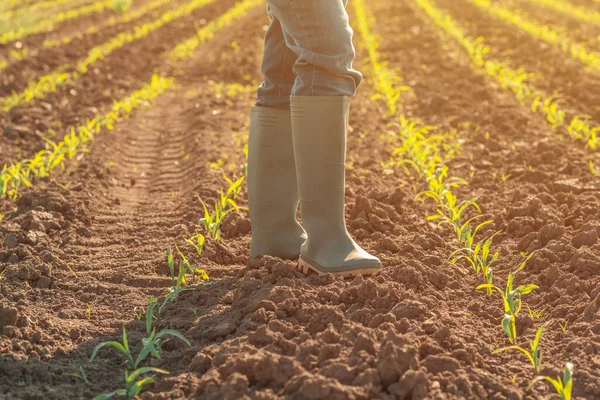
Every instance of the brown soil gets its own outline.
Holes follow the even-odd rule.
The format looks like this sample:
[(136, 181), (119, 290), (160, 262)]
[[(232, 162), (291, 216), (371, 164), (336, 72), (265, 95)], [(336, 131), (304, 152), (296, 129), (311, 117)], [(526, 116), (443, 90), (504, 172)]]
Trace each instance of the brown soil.
[[(400, 170), (389, 173), (381, 166), (393, 150), (383, 138), (389, 129), (382, 104), (369, 100), (373, 92), (367, 80), (353, 103), (347, 175), (347, 214), (350, 232), (364, 247), (381, 258), (386, 268), (373, 278), (346, 280), (325, 276), (304, 276), (293, 268), (294, 264), (265, 256), (248, 264), (250, 225), (247, 214), (231, 214), (224, 223), (221, 241), (208, 240), (204, 254), (190, 259), (209, 273), (210, 281), (181, 296), (167, 307), (158, 327), (179, 330), (191, 341), (191, 348), (176, 340), (166, 342), (162, 359), (151, 364), (171, 371), (142, 394), (143, 399), (271, 399), (516, 398), (549, 396), (550, 388), (540, 383), (533, 392), (524, 391), (533, 375), (523, 357), (508, 353), (494, 355), (490, 352), (506, 343), (499, 325), (503, 305), (475, 288), (480, 281), (463, 265), (453, 265), (447, 258), (457, 245), (449, 231), (424, 220), (429, 207), (413, 199), (422, 182)], [(136, 353), (146, 328), (134, 315), (148, 304), (149, 295), (163, 299), (169, 285), (165, 250), (177, 245), (190, 257), (195, 251), (182, 239), (204, 229), (197, 223), (202, 211), (196, 195), (211, 203), (225, 185), (220, 172), (208, 165), (226, 158), (231, 175), (243, 173), (243, 147), (252, 95), (227, 96), (216, 92), (214, 82), (248, 85), (260, 80), (259, 66), (266, 16), (260, 6), (197, 52), (197, 57), (179, 67), (178, 87), (158, 99), (153, 107), (140, 111), (111, 132), (101, 134), (68, 176), (58, 174), (26, 191), (17, 202), (0, 201), (0, 211), (6, 214), (0, 226), (0, 268), (7, 269), (0, 283), (0, 398), (60, 399), (89, 397), (118, 388), (122, 381), (121, 358), (112, 350), (102, 350), (95, 362), (88, 362), (93, 347), (101, 341), (117, 339), (124, 324)], [(580, 145), (549, 135), (548, 125), (487, 78), (471, 69), (462, 49), (441, 38), (430, 21), (407, 0), (370, 3), (382, 40), (381, 52), (415, 90), (404, 102), (404, 112), (446, 129), (458, 128), (463, 150), (450, 164), (452, 174), (469, 179), (470, 184), (459, 191), (461, 198), (477, 197), (485, 213), (496, 221), (487, 231), (503, 230), (494, 243), (502, 258), (494, 274), (502, 278), (520, 262), (519, 251), (538, 251), (518, 280), (541, 286), (524, 300), (533, 309), (546, 309), (538, 321), (521, 312), (519, 335), (525, 346), (541, 323), (550, 323), (543, 338), (544, 374), (556, 376), (568, 360), (575, 363), (574, 397), (585, 399), (600, 399), (600, 214), (600, 186), (587, 170), (587, 155)], [(76, 89), (82, 109), (70, 105), (34, 115), (34, 104), (18, 112), (27, 121), (73, 123), (73, 118), (106, 103), (120, 89), (131, 90), (162, 64), (143, 65), (151, 53), (159, 54), (177, 40), (162, 33), (98, 64), (102, 72), (82, 78)], [(227, 3), (200, 13), (210, 19), (233, 3)], [(79, 372), (84, 367), (90, 384), (65, 374)], [(51, 96), (56, 105), (66, 97), (68, 89)], [(22, 146), (37, 146), (32, 136), (23, 136)], [(118, 72), (120, 79), (107, 80), (105, 74)], [(557, 324), (569, 320), (566, 334)], [(365, 53), (356, 57), (361, 70)], [(237, 202), (245, 205), (245, 188)], [(179, 38), (190, 36), (183, 26)], [(58, 185), (71, 182), (66, 191)]]

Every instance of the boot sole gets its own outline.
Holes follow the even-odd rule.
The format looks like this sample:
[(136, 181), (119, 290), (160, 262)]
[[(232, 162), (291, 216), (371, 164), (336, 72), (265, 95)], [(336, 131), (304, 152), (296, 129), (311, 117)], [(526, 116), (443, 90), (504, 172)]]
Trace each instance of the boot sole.
[(315, 273), (319, 275), (331, 274), (336, 276), (349, 277), (355, 277), (359, 275), (370, 276), (381, 270), (381, 267), (363, 268), (345, 271), (338, 271), (334, 272), (328, 271), (324, 271), (314, 264), (307, 261), (300, 256), (298, 260), (297, 269), (306, 275), (310, 275), (311, 273)]

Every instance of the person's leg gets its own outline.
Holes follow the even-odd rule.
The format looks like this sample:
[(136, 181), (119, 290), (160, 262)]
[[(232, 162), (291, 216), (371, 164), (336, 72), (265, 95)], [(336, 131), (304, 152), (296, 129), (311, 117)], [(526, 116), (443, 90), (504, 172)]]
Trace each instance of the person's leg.
[(352, 67), (355, 55), (355, 50), (352, 43), (353, 32), (349, 24), (348, 15), (345, 9), (347, 0), (267, 0), (271, 14), (280, 22), (287, 47), (297, 56), (293, 68), (296, 78), (291, 94), (297, 96), (353, 96), (362, 79), (362, 75)]
[(352, 43), (352, 30), (349, 25), (344, 0), (268, 0), (275, 16), (280, 20), (287, 46), (299, 56), (293, 68), (297, 75), (290, 99), (293, 141), (302, 219), (308, 238), (302, 246), (299, 267), (304, 272), (330, 273), (349, 276), (360, 274), (371, 274), (381, 269), (380, 261), (360, 248), (350, 236), (346, 228), (344, 211), (346, 143), (350, 96), (354, 95), (361, 80), (361, 74), (352, 67), (355, 52)]
[(289, 110), (290, 97), (296, 78), (296, 74), (292, 71), (298, 57), (287, 45), (285, 40), (280, 21), (273, 14), (273, 10), (269, 7), (268, 12), (271, 19), (271, 23), (265, 35), (263, 59), (261, 66), (261, 70), (263, 77), (263, 81), (258, 88), (256, 106), (276, 108), (285, 110)]
[(289, 97), (296, 77), (292, 70), (296, 57), (286, 46), (279, 21), (272, 16), (272, 21), (265, 38), (265, 51), (261, 70), (265, 79), (258, 91), (258, 100), (251, 110), (248, 155), (248, 173), (247, 180), (252, 233), (250, 254), (251, 258), (263, 254), (290, 259), (297, 258), (300, 253), (300, 248), (306, 237), (304, 231), (296, 219), (298, 204), (298, 197), (289, 106)]

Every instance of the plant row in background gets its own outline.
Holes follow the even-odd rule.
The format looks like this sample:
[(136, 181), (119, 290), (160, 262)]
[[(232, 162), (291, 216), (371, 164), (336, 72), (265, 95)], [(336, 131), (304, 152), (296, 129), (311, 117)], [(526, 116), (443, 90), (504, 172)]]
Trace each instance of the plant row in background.
[[(559, 12), (584, 21), (600, 24), (600, 12), (581, 6), (576, 5), (571, 2), (563, 0), (527, 0), (533, 3), (542, 5), (555, 10)], [(599, 0), (593, 0), (597, 2)]]
[(435, 25), (442, 29), (445, 33), (454, 39), (467, 51), (474, 66), (484, 71), (495, 79), (503, 88), (511, 90), (520, 102), (531, 106), (532, 112), (543, 114), (554, 129), (563, 131), (575, 140), (585, 143), (588, 148), (595, 149), (599, 147), (600, 126), (593, 122), (585, 115), (574, 115), (569, 119), (557, 96), (549, 96), (533, 86), (530, 81), (537, 76), (522, 69), (514, 69), (508, 66), (505, 62), (488, 58), (490, 47), (485, 44), (482, 37), (474, 39), (466, 35), (461, 27), (447, 14), (435, 6), (431, 0), (416, 0), (416, 4), (434, 21)]
[[(501, 288), (496, 285), (492, 266), (500, 262), (500, 254), (492, 250), (493, 239), (499, 232), (493, 234), (482, 239), (477, 238), (480, 231), (495, 221), (485, 218), (475, 199), (459, 200), (453, 191), (460, 186), (467, 184), (463, 179), (450, 176), (446, 163), (460, 151), (460, 142), (452, 139), (455, 134), (440, 132), (416, 118), (410, 118), (398, 113), (399, 122), (392, 125), (397, 129), (391, 137), (391, 143), (399, 143), (394, 150), (392, 159), (389, 164), (404, 168), (410, 167), (427, 185), (427, 189), (417, 194), (418, 199), (432, 199), (436, 206), (436, 213), (427, 217), (427, 220), (450, 226), (455, 234), (460, 247), (450, 255), (453, 263), (466, 259), (476, 273), (480, 275), (483, 282), (476, 289), (485, 289), (489, 296), (496, 292), (502, 297), (504, 316), (500, 324), (503, 331), (512, 345), (495, 351), (498, 352), (515, 350), (527, 353), (537, 375), (540, 371), (542, 358), (539, 344), (545, 325), (539, 329), (529, 352), (517, 345), (516, 317), (522, 308), (522, 297), (539, 287), (532, 284), (513, 286), (516, 274), (524, 268), (532, 255), (527, 256), (515, 270), (509, 274), (505, 287)], [(372, 46), (377, 40), (370, 32), (371, 20), (368, 15), (364, 0), (354, 0), (354, 7), (358, 21), (358, 30), (361, 36), (361, 46)], [(570, 398), (572, 369), (572, 365), (568, 364), (565, 370), (565, 376), (556, 381), (557, 391), (566, 399)], [(381, 63), (381, 57), (376, 49), (369, 52), (372, 72), (377, 73), (373, 66)], [(371, 79), (376, 80), (390, 80), (387, 73)], [(542, 379), (551, 379), (547, 377), (538, 377), (533, 380), (530, 386)], [(381, 93), (382, 97), (386, 97), (385, 93)], [(558, 388), (559, 380), (562, 387)]]
[[(128, 115), (131, 110), (147, 100), (143, 97), (152, 93), (152, 99), (174, 84), (173, 78), (163, 78), (155, 75), (144, 88), (128, 97), (127, 99), (116, 102), (112, 110), (105, 114), (101, 114), (90, 120), (76, 129), (72, 128), (67, 136), (58, 143), (48, 141), (50, 149), (41, 151), (30, 159), (18, 161), (4, 166), (0, 175), (0, 198), (5, 197), (17, 198), (20, 188), (31, 185), (31, 178), (35, 176), (41, 178), (47, 177), (52, 171), (58, 167), (64, 168), (64, 163), (68, 160), (72, 160), (78, 153), (87, 151), (85, 145), (103, 126), (111, 130), (116, 121), (120, 118), (121, 114), (115, 113), (115, 109)], [(248, 9), (259, 4), (258, 0), (246, 0), (236, 4), (226, 12), (213, 21), (197, 31), (196, 35), (181, 42), (186, 44), (186, 48), (190, 49), (189, 43), (193, 42), (195, 48), (212, 39), (217, 32), (243, 16)], [(180, 56), (179, 59), (192, 56), (194, 52), (187, 50), (184, 56)], [(159, 93), (157, 89), (164, 86)]]
[(174, 79), (153, 75), (151, 81), (130, 95), (114, 103), (111, 110), (103, 114), (98, 115), (76, 128), (72, 127), (69, 134), (60, 142), (56, 143), (46, 139), (50, 147), (37, 153), (33, 158), (4, 166), (0, 174), (0, 198), (7, 197), (16, 198), (22, 186), (30, 186), (33, 176), (40, 178), (48, 177), (53, 170), (60, 167), (64, 169), (66, 162), (73, 159), (79, 154), (87, 151), (86, 145), (104, 128), (111, 130), (116, 122), (129, 116), (135, 109), (148, 104), (147, 103), (174, 85)]
[(60, 6), (70, 5), (74, 3), (77, 4), (82, 2), (82, 0), (58, 0), (36, 1), (31, 4), (28, 4), (21, 7), (14, 8), (24, 3), (22, 0), (7, 0), (0, 4), (0, 10), (11, 9), (8, 11), (4, 11), (3, 15), (7, 17), (12, 17), (18, 14), (31, 14), (43, 10)]
[[(42, 45), (45, 48), (56, 48), (70, 43), (75, 39), (80, 38), (84, 35), (88, 35), (96, 33), (104, 28), (127, 23), (139, 18), (151, 11), (168, 4), (173, 0), (156, 0), (139, 8), (120, 15), (113, 15), (101, 24), (89, 26), (84, 32), (76, 32), (72, 34), (64, 35), (57, 39), (46, 39)], [(30, 50), (24, 49), (19, 51), (14, 49), (9, 52), (8, 59), (0, 60), (0, 71), (15, 63), (31, 57), (36, 57), (41, 51), (37, 49)]]
[(119, 15), (113, 15), (101, 24), (89, 26), (84, 32), (79, 32), (69, 35), (65, 35), (57, 39), (48, 39), (43, 42), (43, 46), (47, 48), (55, 48), (69, 43), (85, 34), (86, 35), (97, 33), (102, 29), (120, 24), (125, 24), (137, 19), (156, 9), (168, 4), (174, 0), (156, 0), (138, 8)]
[(27, 24), (11, 30), (0, 35), (0, 44), (6, 44), (36, 34), (52, 31), (57, 25), (69, 20), (84, 16), (102, 12), (112, 7), (112, 0), (101, 0), (91, 4), (87, 4), (77, 8), (70, 10), (59, 12), (50, 17), (37, 22), (35, 24), (27, 25)]
[(213, 2), (215, 0), (193, 0), (175, 9), (167, 11), (156, 20), (134, 27), (126, 32), (121, 32), (104, 43), (96, 46), (89, 51), (86, 57), (78, 61), (74, 68), (69, 65), (63, 65), (37, 80), (30, 81), (26, 89), (19, 93), (14, 92), (11, 96), (0, 100), (3, 110), (8, 111), (22, 103), (26, 103), (35, 98), (43, 98), (47, 94), (55, 91), (69, 80), (74, 81), (87, 73), (92, 64), (107, 57), (114, 51), (128, 44), (141, 39), (171, 22), (188, 15), (199, 8)]
[(249, 9), (256, 7), (264, 3), (262, 0), (244, 0), (238, 2), (229, 10), (217, 19), (210, 22), (203, 28), (197, 30), (197, 34), (177, 45), (169, 54), (171, 59), (176, 60), (181, 60), (190, 57), (198, 46), (213, 38), (216, 32), (226, 26), (232, 21), (237, 19), (244, 15)]
[(468, 0), (473, 4), (485, 10), (489, 13), (525, 31), (535, 37), (560, 49), (565, 53), (573, 58), (578, 60), (590, 68), (600, 71), (600, 53), (594, 51), (588, 50), (584, 44), (578, 43), (566, 34), (560, 31), (526, 16), (517, 11), (512, 11), (497, 4), (489, 0)]

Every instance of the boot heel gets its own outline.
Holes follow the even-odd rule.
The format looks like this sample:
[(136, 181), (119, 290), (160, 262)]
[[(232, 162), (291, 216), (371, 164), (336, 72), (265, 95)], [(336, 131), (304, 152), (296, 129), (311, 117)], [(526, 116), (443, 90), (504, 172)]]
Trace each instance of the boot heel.
[(315, 274), (322, 275), (329, 273), (336, 276), (341, 276), (347, 278), (353, 278), (359, 275), (366, 277), (370, 276), (381, 270), (380, 266), (367, 267), (354, 270), (338, 271), (328, 271), (316, 265), (316, 264), (306, 260), (301, 256), (300, 256), (298, 260), (297, 269), (303, 273), (307, 275)]

